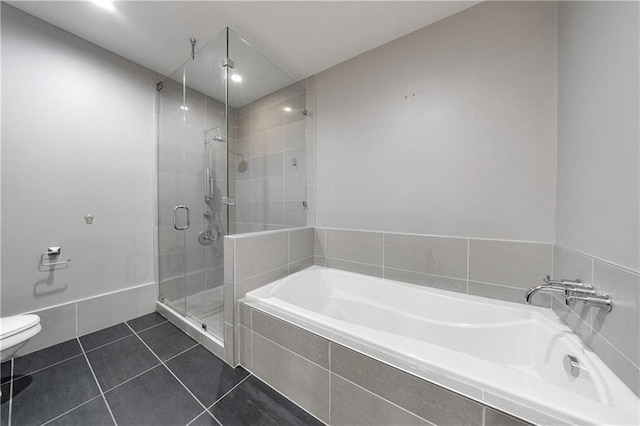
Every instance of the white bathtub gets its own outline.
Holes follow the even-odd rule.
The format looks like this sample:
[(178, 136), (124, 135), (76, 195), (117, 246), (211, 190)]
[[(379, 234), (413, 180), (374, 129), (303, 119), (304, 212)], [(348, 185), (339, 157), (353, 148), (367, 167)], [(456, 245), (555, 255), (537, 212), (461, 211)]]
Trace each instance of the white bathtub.
[[(252, 306), (426, 379), (483, 403), (513, 414), (531, 422), (557, 424), (565, 422), (572, 424), (639, 425), (639, 399), (611, 371), (551, 310), (450, 292), (347, 272), (314, 266), (248, 293), (245, 301)], [(563, 359), (566, 354), (574, 355), (583, 367), (577, 378), (568, 374), (563, 367)]]

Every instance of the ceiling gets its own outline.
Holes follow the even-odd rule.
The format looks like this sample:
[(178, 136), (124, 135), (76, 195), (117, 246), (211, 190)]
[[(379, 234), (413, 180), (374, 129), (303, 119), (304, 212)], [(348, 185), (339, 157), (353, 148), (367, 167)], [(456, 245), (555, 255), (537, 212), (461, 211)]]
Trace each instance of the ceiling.
[(165, 75), (172, 74), (190, 55), (189, 37), (196, 38), (200, 47), (213, 38), (227, 25), (295, 80), (304, 78), (478, 3), (478, 1), (386, 1), (378, 2), (318, 1), (251, 2), (239, 1), (122, 1), (113, 3), (113, 10), (108, 10), (90, 1), (8, 1), (11, 5), (128, 59)]

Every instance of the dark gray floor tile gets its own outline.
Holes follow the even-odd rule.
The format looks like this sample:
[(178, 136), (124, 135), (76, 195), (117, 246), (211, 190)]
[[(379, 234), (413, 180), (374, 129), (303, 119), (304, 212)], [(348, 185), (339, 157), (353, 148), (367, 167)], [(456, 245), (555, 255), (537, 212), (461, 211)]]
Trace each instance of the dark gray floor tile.
[(82, 352), (77, 339), (72, 339), (56, 345), (19, 357), (14, 360), (14, 376), (25, 375), (37, 370), (81, 354)]
[(83, 355), (68, 360), (35, 373), (13, 380), (12, 413), (11, 423), (15, 425), (26, 425), (41, 424), (99, 395), (99, 390), (87, 363)]
[(138, 332), (153, 326), (167, 321), (166, 319), (156, 312), (154, 312), (128, 321), (127, 323), (134, 331)]
[(1, 396), (0, 409), (0, 426), (8, 425), (9, 409), (10, 383), (7, 383), (0, 386), (0, 390), (2, 394)]
[(0, 383), (4, 383), (10, 380), (11, 378), (11, 361), (4, 361), (0, 366), (0, 371), (1, 375), (0, 376), (1, 378)]
[(204, 405), (208, 407), (237, 384), (250, 373), (240, 367), (235, 369), (229, 366), (203, 347), (199, 345), (168, 361), (167, 365), (174, 373)]
[(167, 322), (142, 332), (139, 335), (145, 342), (155, 353), (158, 357), (164, 361), (198, 343), (171, 323)]
[(185, 425), (203, 411), (202, 407), (167, 370), (164, 366), (159, 366), (142, 375), (106, 393), (105, 395), (118, 425)]
[(189, 426), (219, 426), (219, 423), (207, 412), (205, 412), (197, 418), (191, 423), (189, 423)]
[(259, 380), (255, 376), (251, 376), (213, 406), (210, 411), (224, 426), (245, 425), (322, 425), (322, 423)]
[(83, 336), (79, 338), (85, 351), (88, 351), (98, 347), (112, 342), (132, 334), (131, 330), (125, 323), (121, 323)]
[(110, 389), (119, 384), (160, 363), (157, 359), (134, 334), (123, 339), (89, 352), (87, 352), (87, 356), (103, 391)]
[(47, 426), (113, 426), (114, 422), (101, 395), (91, 401), (79, 407), (47, 424)]

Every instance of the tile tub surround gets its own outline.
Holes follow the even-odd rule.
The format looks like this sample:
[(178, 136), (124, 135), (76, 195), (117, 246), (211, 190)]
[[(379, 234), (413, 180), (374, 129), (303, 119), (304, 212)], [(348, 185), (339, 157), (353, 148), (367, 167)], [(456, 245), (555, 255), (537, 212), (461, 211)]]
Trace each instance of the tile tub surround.
[(244, 297), (246, 293), (266, 284), (313, 265), (314, 228), (306, 227), (228, 236), (224, 236), (225, 306), (224, 312), (225, 318), (225, 331), (229, 330), (229, 338), (225, 337), (226, 348), (225, 361), (232, 365), (237, 365), (237, 350), (238, 344), (233, 345), (234, 335), (237, 344), (238, 327), (238, 301)]
[(42, 327), (41, 332), (35, 336), (19, 351), (17, 355), (25, 355), (60, 343), (131, 319), (155, 311), (155, 306), (158, 295), (158, 285), (154, 283), (148, 284), (123, 290), (31, 312), (39, 316)]
[(578, 302), (573, 302), (567, 307), (559, 297), (554, 296), (552, 308), (569, 326), (573, 331), (585, 341), (598, 355), (636, 394), (640, 394), (640, 273), (616, 266), (585, 254), (556, 245), (554, 249), (553, 267), (556, 277), (571, 279), (579, 279), (584, 282), (593, 284), (597, 290), (608, 293), (613, 301), (613, 310), (608, 313), (598, 308), (590, 307)]
[(342, 344), (337, 343), (260, 311), (240, 301), (240, 363), (247, 369), (325, 423), (333, 425), (376, 424), (465, 425), (525, 425), (526, 423), (442, 387), (419, 378), (400, 369), (353, 350)]
[[(523, 303), (526, 290), (541, 283), (544, 276), (552, 274), (552, 245), (547, 243), (474, 239), (436, 236), (322, 228), (315, 228), (314, 243), (314, 264), (388, 279), (513, 302)], [(538, 293), (533, 300), (536, 306), (551, 307), (551, 296)]]
[[(319, 422), (242, 368), (232, 369), (154, 312), (147, 315), (89, 334), (2, 364), (2, 425), (11, 424), (16, 426), (38, 424), (63, 425), (140, 425), (144, 424), (187, 425), (216, 425), (297, 424), (315, 425)], [(169, 356), (167, 350), (175, 351)]]

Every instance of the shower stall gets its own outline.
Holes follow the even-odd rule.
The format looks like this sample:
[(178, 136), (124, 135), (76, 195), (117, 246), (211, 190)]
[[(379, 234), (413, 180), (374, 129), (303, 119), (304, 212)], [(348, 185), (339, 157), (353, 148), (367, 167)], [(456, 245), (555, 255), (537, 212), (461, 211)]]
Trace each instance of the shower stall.
[(188, 325), (193, 333), (198, 329), (198, 339), (221, 348), (234, 342), (224, 342), (225, 309), (233, 313), (233, 306), (225, 306), (223, 240), (225, 235), (285, 228), (305, 225), (306, 176), (305, 172), (306, 146), (306, 96), (304, 84), (297, 83), (227, 27), (204, 46), (193, 49), (185, 63), (156, 85), (157, 153), (157, 249), (156, 253), (159, 288), (159, 309), (184, 328)]

